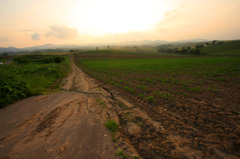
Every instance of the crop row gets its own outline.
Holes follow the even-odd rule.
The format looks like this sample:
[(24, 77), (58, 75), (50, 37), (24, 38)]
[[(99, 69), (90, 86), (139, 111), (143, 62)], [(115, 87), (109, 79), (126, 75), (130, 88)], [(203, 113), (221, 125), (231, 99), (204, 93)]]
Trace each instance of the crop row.
[[(100, 81), (113, 85), (123, 90), (128, 93), (141, 98), (146, 101), (152, 104), (157, 104), (164, 99), (165, 100), (173, 101), (177, 98), (182, 97), (186, 98), (190, 95), (196, 97), (202, 96), (208, 98), (222, 92), (220, 91), (223, 87), (225, 88), (229, 85), (238, 85), (240, 77), (240, 67), (239, 58), (192, 58), (158, 59), (91, 59), (78, 59), (77, 64), (89, 74)], [(225, 97), (225, 94), (221, 95)]]

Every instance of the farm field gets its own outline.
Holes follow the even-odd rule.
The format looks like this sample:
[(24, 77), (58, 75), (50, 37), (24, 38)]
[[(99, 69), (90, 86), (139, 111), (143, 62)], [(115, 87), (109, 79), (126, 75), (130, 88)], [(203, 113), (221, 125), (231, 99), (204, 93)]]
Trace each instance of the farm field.
[[(122, 104), (118, 111), (121, 127), (120, 131), (126, 135), (143, 158), (155, 158), (159, 157), (172, 158), (182, 158), (186, 157), (191, 158), (229, 158), (240, 157), (240, 138), (239, 134), (240, 130), (240, 57), (195, 57), (191, 56), (187, 57), (183, 56), (149, 56), (143, 55), (139, 56), (134, 54), (129, 55), (117, 54), (100, 54), (96, 51), (94, 55), (84, 54), (75, 54), (75, 63), (88, 74), (98, 80), (101, 86), (108, 86), (112, 89), (120, 92), (135, 103), (135, 107), (144, 111), (151, 120), (152, 124), (145, 123), (146, 118), (142, 115), (135, 112)], [(125, 131), (133, 122), (138, 128), (136, 132), (132, 133)]]

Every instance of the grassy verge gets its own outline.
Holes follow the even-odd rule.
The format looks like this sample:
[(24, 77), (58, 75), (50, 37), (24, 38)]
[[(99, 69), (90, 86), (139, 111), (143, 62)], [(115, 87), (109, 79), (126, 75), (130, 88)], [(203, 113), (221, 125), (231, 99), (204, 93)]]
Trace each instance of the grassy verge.
[(58, 88), (59, 81), (67, 75), (70, 69), (70, 59), (66, 56), (53, 56), (31, 55), (26, 56), (20, 56), (14, 59), (14, 62), (10, 65), (4, 65), (0, 66), (0, 108), (4, 107), (18, 100), (32, 95), (43, 94), (49, 93), (51, 89), (52, 90)]
[(117, 139), (116, 140), (115, 136), (117, 132), (118, 126), (115, 120), (111, 119), (109, 119), (105, 124), (106, 128), (110, 130), (112, 137), (112, 138), (115, 142)]

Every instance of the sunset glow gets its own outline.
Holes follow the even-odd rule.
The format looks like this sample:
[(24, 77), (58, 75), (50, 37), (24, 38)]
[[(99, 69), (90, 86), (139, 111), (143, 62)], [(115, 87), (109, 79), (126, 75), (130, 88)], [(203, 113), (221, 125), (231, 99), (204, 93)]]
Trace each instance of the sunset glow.
[(240, 4), (240, 0), (215, 0), (209, 1), (205, 0), (201, 1), (183, 0), (126, 0), (71, 0), (67, 1), (61, 0), (56, 1), (38, 0), (31, 1), (27, 0), (0, 0), (0, 47), (24, 47), (38, 45), (42, 45), (47, 43), (56, 44), (79, 44), (119, 42), (141, 40), (166, 40), (170, 41), (200, 38), (209, 40), (220, 39), (226, 40), (229, 39), (239, 39), (240, 35), (239, 29), (240, 27), (240, 20), (239, 16)]
[[(149, 3), (148, 1), (140, 0), (134, 0), (130, 1), (126, 0), (118, 1), (106, 0), (101, 1), (90, 1), (87, 3), (83, 4), (80, 2), (76, 5), (70, 15), (70, 24), (74, 27), (84, 30), (89, 33), (101, 34), (108, 33), (122, 33), (131, 31), (135, 30), (142, 31), (147, 31), (153, 29), (154, 25), (158, 23), (163, 18), (161, 12), (165, 11), (164, 6), (157, 7), (158, 3), (156, 2)], [(87, 7), (89, 9), (83, 9)]]

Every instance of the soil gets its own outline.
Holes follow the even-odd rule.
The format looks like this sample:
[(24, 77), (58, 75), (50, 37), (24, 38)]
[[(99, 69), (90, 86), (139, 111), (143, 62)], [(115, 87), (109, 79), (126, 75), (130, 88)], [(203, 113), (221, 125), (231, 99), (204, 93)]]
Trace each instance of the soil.
[[(0, 158), (90, 158), (102, 158), (106, 159), (121, 158), (115, 151), (122, 149), (127, 158), (134, 158), (134, 156), (150, 159), (173, 158), (240, 158), (240, 116), (238, 112), (202, 101), (197, 98), (180, 98), (173, 102), (160, 102), (161, 105), (152, 105), (127, 93), (120, 89), (111, 85), (96, 80), (87, 75), (73, 64), (73, 71), (62, 83), (62, 89), (59, 93), (32, 97), (18, 102), (10, 106), (0, 110), (1, 121), (0, 126)], [(105, 128), (104, 124), (108, 119), (112, 119), (116, 120), (119, 126), (117, 134), (114, 136)]]
[(120, 148), (117, 144), (113, 142), (110, 132), (105, 128), (104, 124), (108, 118), (117, 118), (110, 111), (104, 110), (97, 100), (99, 97), (107, 99), (110, 94), (99, 93), (99, 89), (93, 80), (89, 78), (73, 64), (73, 70), (70, 76), (63, 81), (62, 91), (55, 94), (43, 95), (31, 97), (17, 102), (7, 107), (0, 110), (1, 121), (0, 124), (0, 158), (85, 158), (120, 158), (115, 152)]

